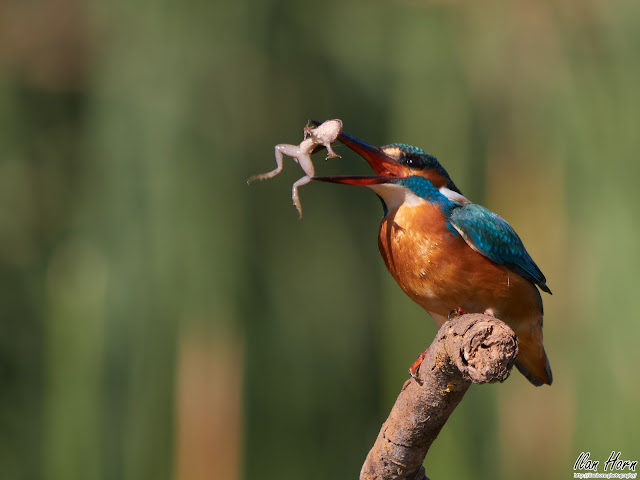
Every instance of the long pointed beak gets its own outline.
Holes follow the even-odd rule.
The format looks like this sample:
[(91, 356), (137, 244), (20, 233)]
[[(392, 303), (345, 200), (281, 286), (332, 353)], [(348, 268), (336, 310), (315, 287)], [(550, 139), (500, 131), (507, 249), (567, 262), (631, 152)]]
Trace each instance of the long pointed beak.
[[(355, 152), (364, 158), (370, 165), (376, 175), (387, 177), (407, 177), (410, 173), (408, 169), (383, 152), (380, 148), (370, 145), (346, 133), (342, 133), (336, 138), (341, 142)], [(310, 121), (315, 125), (320, 125), (320, 122)]]
[(392, 177), (386, 176), (382, 177), (378, 176), (328, 176), (324, 177), (312, 177), (312, 180), (316, 180), (331, 183), (335, 183), (359, 186), (369, 186), (392, 182), (398, 177)]

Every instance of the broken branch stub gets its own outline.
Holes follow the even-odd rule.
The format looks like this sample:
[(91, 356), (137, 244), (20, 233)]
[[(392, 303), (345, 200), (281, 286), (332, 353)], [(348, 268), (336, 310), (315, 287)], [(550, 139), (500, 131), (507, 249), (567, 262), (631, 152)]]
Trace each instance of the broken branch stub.
[(430, 447), (447, 420), (472, 383), (491, 383), (504, 380), (508, 376), (517, 356), (517, 340), (514, 332), (504, 323), (496, 318), (480, 314), (467, 314), (446, 322), (440, 329), (418, 371), (421, 384), (412, 379), (407, 380), (363, 465), (360, 476), (360, 480), (389, 479), (425, 480), (422, 464)]

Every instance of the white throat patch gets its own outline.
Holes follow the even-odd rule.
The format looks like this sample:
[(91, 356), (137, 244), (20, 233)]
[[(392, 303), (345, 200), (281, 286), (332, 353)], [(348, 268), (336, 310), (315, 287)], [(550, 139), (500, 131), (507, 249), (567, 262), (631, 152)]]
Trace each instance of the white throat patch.
[(368, 186), (376, 192), (379, 196), (383, 198), (389, 212), (393, 212), (403, 205), (409, 206), (411, 207), (418, 206), (426, 202), (425, 200), (415, 194), (406, 187), (392, 183), (382, 183)]

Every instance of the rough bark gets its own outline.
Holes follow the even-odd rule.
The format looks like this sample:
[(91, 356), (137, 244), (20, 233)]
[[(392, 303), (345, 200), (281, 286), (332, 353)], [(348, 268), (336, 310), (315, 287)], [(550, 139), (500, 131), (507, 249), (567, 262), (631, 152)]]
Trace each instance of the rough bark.
[(504, 380), (509, 374), (517, 355), (517, 341), (514, 332), (503, 322), (493, 317), (479, 314), (466, 314), (446, 322), (440, 329), (418, 371), (419, 382), (411, 378), (405, 383), (388, 418), (382, 427), (375, 443), (367, 457), (360, 474), (360, 480), (385, 479), (425, 480), (426, 476), (422, 464), (429, 449), (441, 429), (472, 383), (491, 383)]

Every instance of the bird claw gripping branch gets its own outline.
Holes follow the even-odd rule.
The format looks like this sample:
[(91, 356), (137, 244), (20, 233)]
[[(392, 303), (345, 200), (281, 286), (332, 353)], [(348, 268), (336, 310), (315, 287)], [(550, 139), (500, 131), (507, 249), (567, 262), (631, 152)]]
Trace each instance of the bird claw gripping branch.
[(297, 209), (300, 217), (302, 217), (302, 211), (301, 204), (298, 192), (299, 187), (310, 182), (315, 173), (314, 166), (311, 159), (311, 154), (315, 152), (319, 147), (326, 147), (328, 154), (326, 158), (330, 158), (341, 157), (332, 150), (331, 144), (336, 141), (342, 130), (342, 121), (338, 119), (334, 119), (326, 121), (315, 128), (308, 124), (304, 129), (304, 139), (299, 145), (285, 144), (279, 144), (275, 146), (275, 156), (277, 167), (273, 170), (269, 172), (252, 176), (246, 181), (249, 183), (255, 180), (260, 180), (272, 178), (281, 172), (283, 168), (283, 159), (284, 155), (292, 157), (301, 167), (306, 174), (294, 183), (292, 189), (292, 197), (293, 203)]

